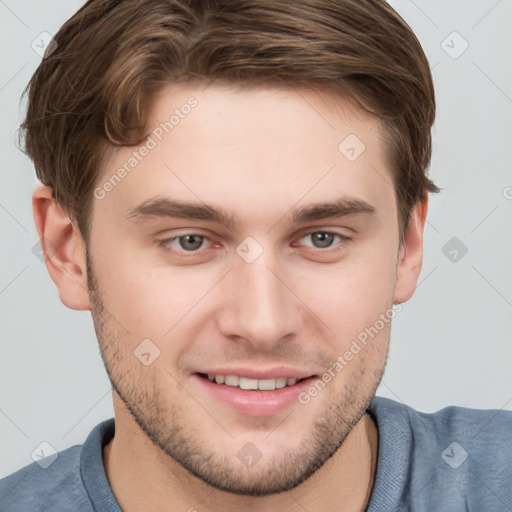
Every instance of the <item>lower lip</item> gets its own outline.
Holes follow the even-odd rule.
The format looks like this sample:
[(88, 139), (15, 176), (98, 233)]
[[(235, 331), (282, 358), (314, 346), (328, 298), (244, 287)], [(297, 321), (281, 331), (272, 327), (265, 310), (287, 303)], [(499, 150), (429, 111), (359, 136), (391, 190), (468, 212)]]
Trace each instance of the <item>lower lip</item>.
[(270, 416), (283, 410), (297, 402), (299, 394), (307, 389), (314, 381), (316, 377), (312, 376), (293, 385), (271, 391), (251, 390), (244, 390), (238, 387), (234, 387), (223, 384), (218, 384), (193, 373), (193, 377), (216, 399), (226, 403), (233, 409), (240, 414), (253, 417)]

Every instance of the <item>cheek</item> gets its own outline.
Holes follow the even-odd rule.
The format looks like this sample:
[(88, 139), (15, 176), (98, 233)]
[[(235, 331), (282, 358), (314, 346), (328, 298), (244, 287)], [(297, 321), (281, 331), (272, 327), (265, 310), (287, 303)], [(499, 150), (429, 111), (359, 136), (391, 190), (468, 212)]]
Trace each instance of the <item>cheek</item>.
[[(140, 346), (158, 354), (154, 367), (167, 367), (171, 372), (174, 363), (189, 346), (204, 326), (204, 322), (197, 321), (198, 316), (202, 316), (202, 306), (209, 302), (201, 298), (205, 298), (219, 276), (201, 273), (190, 268), (172, 269), (168, 266), (151, 262), (142, 263), (142, 258), (124, 259), (118, 257), (115, 263), (109, 262), (110, 271), (104, 270), (102, 288), (104, 290), (106, 307), (114, 319), (109, 321), (116, 326), (121, 325), (118, 329), (122, 338), (123, 350), (128, 356)], [(161, 376), (168, 386), (168, 374), (162, 373)], [(151, 344), (141, 345), (147, 339), (151, 340)]]
[(387, 254), (382, 250), (360, 251), (361, 256), (352, 257), (337, 265), (320, 271), (312, 267), (309, 272), (301, 271), (301, 279), (298, 283), (299, 288), (298, 295), (302, 297), (305, 303), (342, 339), (347, 340), (354, 336), (367, 327), (373, 325), (381, 313), (386, 313), (392, 304), (396, 270), (392, 251), (388, 250)]

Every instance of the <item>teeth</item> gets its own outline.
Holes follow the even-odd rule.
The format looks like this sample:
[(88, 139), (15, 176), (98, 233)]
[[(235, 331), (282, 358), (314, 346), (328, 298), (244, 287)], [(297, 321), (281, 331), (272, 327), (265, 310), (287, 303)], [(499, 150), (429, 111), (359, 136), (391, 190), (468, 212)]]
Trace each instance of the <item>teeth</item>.
[(264, 379), (257, 381), (258, 380), (255, 381), (257, 385), (257, 389), (262, 390), (275, 390), (276, 386), (276, 379)]
[(277, 389), (284, 388), (287, 384), (287, 379), (285, 378), (279, 378), (275, 379), (275, 386)]
[(250, 390), (254, 390), (258, 389), (258, 386), (261, 381), (259, 381), (256, 379), (252, 379), (241, 377), (240, 378), (234, 377), (234, 381), (237, 380), (239, 381), (239, 384), (238, 384), (241, 389)]
[(229, 375), (228, 374), (225, 378), (224, 384), (229, 386), (233, 386), (234, 387), (239, 385), (239, 378), (235, 376)]
[(287, 378), (283, 377), (274, 379), (261, 379), (261, 380), (235, 376), (233, 375), (226, 375), (228, 376), (220, 375), (208, 374), (208, 379), (212, 382), (214, 381), (218, 384), (224, 384), (233, 387), (239, 387), (245, 390), (272, 390), (279, 389), (296, 384), (298, 380), (297, 378)]

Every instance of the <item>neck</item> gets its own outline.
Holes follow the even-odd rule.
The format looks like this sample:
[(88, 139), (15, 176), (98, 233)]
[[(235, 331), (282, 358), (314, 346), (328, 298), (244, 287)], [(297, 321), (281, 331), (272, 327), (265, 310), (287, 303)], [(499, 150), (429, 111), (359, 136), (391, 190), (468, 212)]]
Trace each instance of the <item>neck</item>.
[(131, 418), (116, 414), (116, 435), (104, 449), (103, 455), (106, 474), (115, 496), (124, 512), (141, 512), (147, 510), (159, 510), (163, 512), (178, 510), (197, 510), (203, 512), (246, 510), (252, 512), (296, 511), (321, 512), (365, 511), (372, 493), (376, 472), (378, 448), (378, 429), (369, 415), (364, 415), (352, 430), (336, 453), (306, 481), (289, 492), (263, 497), (241, 496), (212, 488), (186, 470), (165, 454), (148, 439)]

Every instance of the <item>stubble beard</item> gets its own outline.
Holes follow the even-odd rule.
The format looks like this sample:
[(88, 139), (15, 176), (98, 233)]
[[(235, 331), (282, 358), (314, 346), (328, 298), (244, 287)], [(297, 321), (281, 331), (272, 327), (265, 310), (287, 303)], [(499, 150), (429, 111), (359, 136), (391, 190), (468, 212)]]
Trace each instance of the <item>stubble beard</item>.
[[(234, 439), (232, 454), (219, 453), (214, 439), (197, 439), (197, 431), (187, 419), (183, 405), (160, 400), (159, 396), (169, 397), (171, 392), (163, 393), (140, 367), (140, 363), (129, 350), (123, 350), (123, 330), (104, 307), (103, 297), (94, 274), (90, 257), (86, 250), (87, 277), (92, 316), (103, 362), (114, 392), (118, 395), (141, 430), (161, 452), (206, 484), (218, 490), (240, 495), (263, 497), (292, 490), (308, 479), (332, 457), (343, 444), (348, 435), (364, 415), (379, 386), (385, 367), (387, 356), (380, 370), (374, 371), (361, 361), (359, 373), (347, 383), (337, 396), (332, 396), (295, 449), (287, 449), (275, 455), (264, 454), (256, 464), (249, 468), (244, 467), (237, 453), (241, 448)], [(304, 405), (297, 403), (286, 421), (293, 421), (294, 414), (304, 414)], [(205, 411), (204, 423), (213, 421)]]

